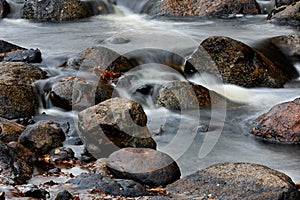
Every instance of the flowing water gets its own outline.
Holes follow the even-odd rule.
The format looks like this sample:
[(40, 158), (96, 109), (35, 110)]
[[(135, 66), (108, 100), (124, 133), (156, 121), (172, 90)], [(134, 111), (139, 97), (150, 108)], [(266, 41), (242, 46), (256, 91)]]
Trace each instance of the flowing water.
[[(300, 183), (300, 145), (281, 145), (258, 140), (249, 134), (250, 125), (257, 116), (267, 111), (275, 104), (294, 99), (300, 96), (300, 81), (297, 80), (281, 89), (260, 88), (248, 89), (220, 83), (212, 77), (204, 74), (197, 76), (190, 77), (191, 81), (201, 84), (224, 95), (232, 100), (242, 103), (240, 107), (226, 108), (226, 101), (221, 105), (213, 105), (211, 114), (205, 111), (190, 111), (172, 112), (162, 108), (157, 109), (153, 105), (153, 99), (146, 95), (142, 95), (135, 91), (145, 85), (158, 85), (175, 80), (186, 80), (183, 75), (161, 63), (151, 56), (143, 55), (148, 62), (126, 73), (127, 79), (121, 80), (116, 84), (116, 88), (121, 96), (138, 100), (142, 103), (148, 116), (148, 126), (158, 144), (158, 149), (167, 153), (177, 160), (184, 176), (204, 167), (221, 162), (248, 162), (262, 164), (285, 173), (295, 181)], [(139, 56), (143, 56), (140, 49), (158, 49), (174, 53), (182, 57), (188, 57), (199, 45), (206, 38), (214, 35), (227, 36), (241, 41), (247, 44), (252, 45), (261, 40), (281, 35), (294, 34), (299, 34), (299, 30), (288, 27), (278, 27), (266, 22), (266, 15), (250, 16), (237, 16), (231, 19), (217, 19), (203, 20), (191, 18), (171, 18), (154, 18), (144, 15), (135, 14), (122, 7), (116, 7), (116, 14), (104, 16), (97, 16), (75, 22), (61, 23), (34, 23), (18, 18), (18, 13), (0, 21), (0, 39), (28, 48), (38, 48), (42, 51), (44, 68), (51, 77), (38, 83), (41, 91), (50, 83), (55, 81), (60, 77), (67, 76), (67, 72), (58, 67), (68, 58), (72, 57), (88, 47), (95, 45), (102, 45), (112, 49), (121, 54), (132, 55), (139, 52)], [(47, 118), (64, 122), (76, 117), (76, 112), (67, 112), (54, 107), (49, 102), (40, 108), (40, 113), (48, 113)], [(35, 119), (46, 118), (39, 114)], [(162, 127), (162, 133), (154, 134)], [(17, 5), (14, 9), (18, 9)]]

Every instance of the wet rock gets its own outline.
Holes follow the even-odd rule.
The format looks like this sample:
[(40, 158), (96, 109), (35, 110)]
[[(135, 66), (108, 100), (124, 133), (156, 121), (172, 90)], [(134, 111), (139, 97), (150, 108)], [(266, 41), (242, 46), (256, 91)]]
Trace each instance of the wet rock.
[(71, 194), (66, 190), (63, 191), (58, 193), (56, 197), (55, 196), (55, 200), (73, 200), (73, 198), (72, 194)]
[(17, 158), (17, 157), (11, 148), (10, 148), (6, 145), (0, 141), (0, 183), (3, 184), (12, 184), (12, 185), (25, 183), (31, 176), (32, 175), (32, 171), (31, 167), (21, 159)]
[(40, 63), (42, 60), (41, 55), (41, 51), (38, 49), (28, 49), (30, 50), (26, 50), (20, 51), (21, 50), (11, 52), (6, 54), (6, 55), (3, 60), (9, 62), (21, 62), (36, 63)]
[(289, 5), (298, 1), (300, 0), (275, 0), (275, 6), (278, 7), (285, 5)]
[(51, 160), (55, 162), (58, 161), (63, 161), (68, 160), (74, 158), (74, 154), (75, 155), (72, 149), (67, 147), (59, 147), (57, 148), (56, 148), (50, 151)]
[(226, 100), (225, 98), (212, 91), (211, 91), (204, 87), (200, 85), (196, 85), (191, 83), (186, 82), (182, 82), (176, 81), (178, 82), (171, 82), (166, 84), (160, 89), (159, 94), (155, 103), (159, 106), (165, 107), (169, 109), (175, 110), (194, 109), (200, 108), (209, 107), (213, 104), (217, 104), (221, 102), (225, 102)]
[(27, 50), (24, 48), (19, 46), (8, 42), (3, 40), (0, 40), (0, 54), (1, 62), (3, 58), (6, 54), (6, 53), (17, 50)]
[(5, 143), (8, 143), (12, 141), (18, 141), (18, 139), (21, 134), (25, 128), (25, 127), (17, 123), (0, 117), (0, 140)]
[(48, 21), (55, 22), (68, 21), (85, 18), (92, 16), (96, 14), (102, 14), (109, 13), (113, 7), (103, 1), (96, 1), (90, 0), (92, 1), (68, 0), (47, 0), (43, 1), (35, 0), (25, 1), (25, 3), (22, 11), (22, 18), (37, 21)]
[(145, 188), (140, 184), (136, 182), (131, 180), (121, 179), (113, 179), (97, 174), (90, 174), (84, 173), (78, 176), (77, 176), (73, 179), (69, 180), (68, 182), (76, 186), (79, 190), (88, 189), (95, 189), (103, 191), (109, 194), (125, 196), (130, 197), (134, 197), (147, 195), (147, 192)]
[(300, 24), (300, 12), (299, 8), (300, 6), (300, 2), (296, 2), (289, 5), (287, 5), (279, 7), (273, 10), (268, 16), (268, 20), (272, 23), (283, 25), (299, 26)]
[(137, 147), (139, 148), (143, 147), (156, 149), (156, 143), (152, 138), (146, 126), (147, 121), (147, 117), (143, 109), (139, 103), (123, 98), (112, 98), (82, 111), (78, 115), (78, 127), (83, 141), (87, 149), (94, 157), (99, 158), (107, 157), (109, 155), (120, 148), (131, 147)]
[(7, 144), (14, 152), (19, 159), (21, 159), (27, 163), (28, 165), (33, 167), (34, 163), (34, 155), (32, 151), (31, 151), (27, 148), (21, 144), (15, 141), (14, 141)]
[(0, 200), (5, 200), (5, 192), (1, 191), (0, 194)]
[(142, 184), (153, 186), (164, 186), (173, 182), (179, 179), (181, 175), (180, 170), (177, 164), (171, 157), (164, 153), (152, 149), (142, 148), (124, 148), (117, 151), (110, 155), (107, 161), (107, 167), (114, 177), (134, 180)]
[[(222, 79), (224, 83), (228, 83), (246, 87), (272, 87), (277, 88), (282, 87), (289, 80), (285, 73), (265, 56), (261, 53), (252, 49), (252, 48), (241, 42), (227, 37), (219, 36), (213, 36), (204, 40), (201, 44), (200, 51), (196, 51), (189, 60), (200, 73), (204, 71), (213, 74)], [(210, 68), (211, 64), (207, 66), (198, 65), (202, 63), (201, 59), (203, 54), (203, 48), (209, 54), (217, 69), (217, 71), (214, 67)]]
[(112, 97), (113, 91), (113, 87), (109, 84), (99, 81), (97, 85), (92, 82), (76, 77), (67, 77), (62, 79), (58, 82), (53, 85), (50, 94), (50, 98), (54, 106), (60, 107), (66, 110), (82, 110), (89, 107), (99, 103)]
[(107, 164), (107, 158), (99, 158), (101, 159), (97, 159), (90, 168), (91, 172), (95, 173), (96, 174), (100, 174), (106, 176), (110, 175), (109, 174), (109, 172), (106, 166)]
[(61, 128), (60, 129), (59, 124), (51, 121), (40, 121), (36, 123), (36, 124), (28, 126), (19, 137), (19, 142), (32, 151), (38, 154), (38, 155), (42, 155), (57, 147), (62, 146), (62, 143), (65, 139), (65, 135)]
[(266, 113), (258, 117), (255, 121), (255, 125), (251, 132), (252, 134), (268, 140), (273, 141), (285, 143), (289, 143), (300, 144), (300, 98), (298, 98), (293, 101), (282, 103), (274, 106)]
[(23, 185), (17, 186), (17, 189), (26, 197), (30, 197), (38, 199), (46, 199), (50, 197), (50, 193), (45, 189), (43, 188), (39, 188), (38, 186), (31, 184), (26, 184), (28, 185)]
[(193, 198), (208, 199), (282, 199), (299, 199), (299, 193), (291, 179), (287, 175), (262, 165), (245, 163), (221, 163), (206, 168), (185, 177), (167, 186), (167, 191), (172, 197), (176, 198), (195, 199)]
[(6, 17), (10, 12), (10, 7), (6, 0), (0, 0), (0, 19)]

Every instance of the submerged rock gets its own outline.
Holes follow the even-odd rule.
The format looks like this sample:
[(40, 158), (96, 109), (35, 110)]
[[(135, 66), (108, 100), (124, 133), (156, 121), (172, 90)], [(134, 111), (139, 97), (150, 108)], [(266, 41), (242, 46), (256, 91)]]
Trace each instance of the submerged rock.
[(173, 182), (179, 179), (181, 175), (180, 170), (177, 164), (171, 157), (166, 154), (162, 152), (151, 149), (141, 148), (124, 148), (117, 151), (112, 154), (108, 157), (107, 163), (107, 167), (114, 177), (124, 179), (131, 179), (136, 181), (142, 184), (153, 186), (164, 186)]
[(112, 98), (82, 111), (78, 115), (78, 127), (82, 138), (87, 149), (94, 157), (99, 158), (106, 157), (120, 148), (131, 147), (143, 147), (156, 149), (156, 142), (151, 138), (151, 134), (146, 126), (147, 121), (147, 117), (143, 109), (139, 103), (127, 99), (119, 98)]
[(299, 199), (300, 195), (293, 181), (287, 175), (262, 165), (246, 163), (221, 163), (206, 168), (185, 177), (167, 186), (167, 191), (172, 197), (177, 198), (192, 199), (196, 198), (205, 199), (271, 199), (275, 200), (276, 199), (280, 200), (285, 199), (294, 200)]
[(136, 182), (131, 180), (121, 179), (112, 179), (108, 177), (100, 175), (101, 174), (90, 174), (84, 173), (78, 176), (77, 176), (73, 179), (69, 180), (68, 182), (77, 187), (78, 190), (90, 189), (94, 189), (102, 191), (109, 194), (131, 197), (144, 196), (148, 194), (145, 188), (140, 184)]
[(38, 155), (42, 155), (57, 147), (60, 147), (65, 139), (65, 135), (61, 128), (59, 124), (51, 121), (40, 121), (36, 123), (27, 127), (20, 136), (19, 138), (19, 142), (32, 151), (38, 154)]
[(300, 11), (299, 9), (300, 5), (300, 1), (293, 3), (290, 5), (285, 5), (277, 8), (272, 11), (268, 16), (268, 20), (272, 23), (283, 25), (287, 25), (298, 26), (300, 25)]
[[(222, 79), (224, 83), (234, 84), (245, 87), (273, 87), (277, 88), (282, 87), (289, 79), (284, 72), (261, 53), (252, 49), (252, 48), (241, 42), (227, 37), (219, 36), (213, 36), (204, 40), (201, 44), (200, 51), (197, 50), (191, 57), (190, 61), (198, 71), (211, 73)], [(196, 60), (201, 60), (203, 52), (203, 48), (210, 56), (212, 61), (218, 69), (210, 68), (211, 65), (207, 66), (209, 67), (197, 64), (202, 62)]]
[(13, 151), (6, 145), (0, 141), (0, 169), (1, 167), (0, 174), (0, 180), (1, 184), (12, 184), (12, 185), (25, 183), (31, 176), (32, 174), (32, 170), (30, 166), (22, 160), (18, 158), (17, 157)]
[(0, 0), (0, 19), (6, 17), (10, 12), (10, 7), (6, 0)]
[(8, 143), (12, 141), (18, 141), (18, 139), (21, 134), (25, 128), (24, 126), (17, 123), (0, 117), (0, 141), (5, 142), (3, 143)]
[(282, 103), (274, 106), (266, 113), (258, 117), (255, 121), (255, 125), (251, 132), (252, 134), (265, 139), (278, 142), (287, 143), (300, 144), (300, 98), (298, 98), (293, 101)]

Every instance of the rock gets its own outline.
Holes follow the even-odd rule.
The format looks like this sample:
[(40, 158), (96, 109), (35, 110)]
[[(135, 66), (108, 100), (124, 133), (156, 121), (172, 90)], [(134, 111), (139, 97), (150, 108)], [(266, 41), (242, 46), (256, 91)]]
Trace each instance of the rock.
[(88, 151), (96, 158), (101, 158), (106, 157), (120, 148), (131, 147), (143, 148), (141, 147), (156, 149), (156, 142), (151, 138), (151, 134), (146, 126), (147, 121), (147, 117), (143, 109), (139, 103), (123, 98), (112, 98), (94, 106), (81, 111), (78, 115), (78, 128), (82, 139)]
[(208, 199), (279, 199), (285, 199), (294, 200), (299, 199), (299, 193), (291, 179), (287, 175), (262, 165), (246, 163), (220, 163), (198, 171), (179, 180), (174, 183), (167, 186), (167, 191), (172, 197), (176, 198), (195, 199), (193, 198)]
[(108, 177), (103, 176), (99, 174), (90, 174), (84, 173), (78, 176), (77, 176), (73, 179), (69, 180), (68, 183), (72, 183), (71, 184), (76, 186), (78, 190), (89, 189), (94, 189), (103, 191), (106, 193), (115, 195), (119, 195), (129, 197), (134, 197), (147, 195), (147, 192), (145, 188), (140, 184), (136, 182), (131, 180), (121, 179), (112, 179)]
[(18, 141), (18, 139), (21, 134), (25, 128), (24, 126), (17, 123), (0, 117), (0, 140), (5, 143), (8, 143), (12, 141)]
[(0, 183), (3, 184), (9, 184), (13, 185), (18, 184), (22, 184), (26, 182), (30, 177), (31, 179), (32, 171), (32, 170), (27, 163), (26, 163), (21, 159), (17, 158), (17, 157), (13, 151), (6, 145), (0, 141)]
[(255, 124), (251, 131), (251, 134), (258, 136), (267, 140), (279, 142), (286, 143), (300, 144), (300, 98), (298, 98), (293, 101), (282, 103), (274, 106), (266, 113), (260, 116), (255, 120)]
[(196, 85), (192, 83), (186, 82), (174, 81), (176, 82), (171, 82), (163, 85), (159, 92), (156, 102), (157, 105), (160, 106), (165, 107), (169, 109), (176, 110), (193, 109), (209, 107), (213, 104), (217, 104), (222, 101), (226, 101), (226, 99), (214, 92), (209, 90), (201, 85)]
[(299, 0), (298, 2), (293, 3), (290, 5), (281, 6), (281, 7), (275, 9), (269, 14), (267, 19), (270, 20), (271, 23), (279, 24), (280, 25), (284, 25), (299, 26), (300, 24), (300, 12), (299, 10), (300, 4)]
[(92, 82), (76, 77), (67, 77), (62, 79), (58, 82), (53, 85), (50, 94), (50, 98), (54, 106), (60, 107), (66, 110), (79, 110), (79, 111), (99, 103), (112, 97), (113, 92), (113, 88), (110, 84), (99, 81), (96, 86)]
[[(244, 87), (272, 87), (277, 88), (282, 87), (289, 80), (285, 73), (265, 56), (261, 53), (252, 49), (252, 48), (241, 42), (227, 37), (219, 36), (212, 36), (203, 41), (197, 51), (193, 54), (189, 60), (199, 72), (207, 72), (213, 74), (222, 79), (224, 83), (228, 83), (238, 85)], [(203, 54), (203, 48), (209, 54), (217, 69), (217, 71), (213, 66), (211, 69), (211, 62), (209, 66), (198, 65), (202, 63), (201, 59)]]
[(21, 144), (15, 141), (11, 142), (6, 145), (9, 146), (13, 151), (18, 158), (26, 162), (29, 166), (33, 167), (34, 163), (34, 155), (32, 151), (31, 151), (27, 148)]
[(6, 0), (0, 0), (0, 19), (3, 18), (5, 18), (10, 12), (10, 7)]
[(31, 184), (26, 184), (28, 185), (23, 185), (17, 186), (17, 189), (26, 197), (31, 197), (37, 199), (46, 199), (50, 197), (50, 193), (47, 190), (43, 188), (39, 188), (38, 186)]
[(75, 157), (73, 156), (75, 155), (72, 149), (67, 147), (59, 147), (57, 148), (56, 148), (50, 151), (51, 160), (55, 162), (58, 161), (64, 161), (69, 160)]
[(36, 99), (35, 88), (32, 83), (37, 80), (46, 78), (45, 72), (35, 66), (29, 64), (18, 62), (14, 63), (8, 62), (0, 62), (0, 117), (9, 119), (22, 118), (30, 117), (34, 115), (38, 107), (37, 98)]
[(25, 2), (23, 7), (22, 18), (37, 21), (48, 21), (55, 22), (68, 21), (80, 19), (85, 18), (92, 16), (96, 14), (102, 14), (108, 13), (112, 10), (112, 6), (105, 2), (107, 1), (96, 1), (90, 0), (92, 1), (68, 0), (47, 0), (43, 1), (35, 0), (29, 0)]
[(177, 164), (171, 157), (166, 154), (162, 152), (151, 149), (143, 148), (125, 148), (119, 150), (115, 152), (110, 155), (107, 161), (107, 167), (114, 177), (124, 179), (129, 179), (134, 180), (142, 184), (145, 184), (151, 186), (164, 186), (173, 182), (179, 179), (181, 175), (180, 170)]
[(59, 127), (60, 125), (51, 121), (40, 121), (35, 124), (28, 126), (19, 137), (19, 142), (32, 151), (38, 154), (38, 155), (42, 155), (57, 147), (62, 146), (62, 143), (65, 139), (65, 135), (61, 128)]
[(0, 57), (2, 62), (3, 57), (8, 53), (16, 50), (27, 50), (24, 48), (19, 46), (8, 42), (3, 40), (0, 40)]
[(56, 200), (72, 200), (75, 198), (71, 195), (73, 194), (71, 194), (66, 190), (63, 191), (58, 193), (55, 199)]
[(105, 176), (109, 176), (109, 172), (106, 166), (107, 164), (107, 158), (99, 158), (101, 159), (97, 159), (90, 168), (90, 171), (96, 174), (100, 174)]
[(289, 5), (298, 1), (300, 0), (275, 0), (275, 6), (278, 7), (285, 5)]

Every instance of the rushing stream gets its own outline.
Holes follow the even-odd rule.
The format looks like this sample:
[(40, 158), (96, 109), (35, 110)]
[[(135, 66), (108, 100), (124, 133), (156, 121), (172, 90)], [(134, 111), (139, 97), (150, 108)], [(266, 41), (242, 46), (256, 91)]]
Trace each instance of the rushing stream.
[[(248, 162), (262, 164), (285, 173), (296, 182), (300, 182), (300, 145), (283, 145), (268, 143), (257, 139), (249, 134), (250, 125), (257, 116), (267, 111), (274, 105), (281, 102), (292, 100), (300, 96), (300, 79), (288, 84), (285, 88), (279, 89), (261, 88), (247, 89), (231, 85), (224, 85), (205, 74), (191, 77), (191, 81), (201, 84), (224, 95), (230, 99), (242, 103), (242, 107), (226, 108), (226, 102), (220, 106), (213, 106), (211, 117), (204, 111), (183, 111), (179, 113), (172, 112), (162, 108), (154, 108), (152, 99), (136, 94), (135, 90), (143, 85), (150, 84), (160, 85), (169, 81), (186, 79), (176, 71), (167, 67), (163, 63), (153, 64), (157, 61), (150, 57), (149, 64), (142, 65), (126, 73), (127, 77), (132, 77), (129, 84), (125, 81), (116, 84), (116, 88), (121, 96), (138, 100), (142, 103), (148, 116), (148, 127), (158, 145), (158, 149), (167, 153), (177, 160), (184, 176), (202, 168), (220, 162)], [(227, 36), (241, 41), (251, 46), (261, 40), (281, 35), (294, 34), (299, 34), (299, 30), (288, 27), (280, 27), (266, 22), (266, 15), (250, 16), (240, 16), (230, 19), (195, 20), (191, 18), (177, 19), (157, 18), (153, 19), (148, 16), (135, 14), (122, 7), (116, 7), (118, 13), (111, 15), (97, 16), (75, 22), (61, 23), (35, 23), (15, 17), (0, 20), (0, 39), (28, 48), (39, 48), (42, 52), (44, 69), (52, 77), (37, 84), (43, 88), (47, 83), (68, 75), (59, 66), (68, 58), (72, 57), (88, 47), (95, 45), (102, 45), (122, 54), (131, 54), (142, 49), (151, 48), (160, 49), (177, 54), (183, 57), (189, 56), (199, 45), (207, 37), (215, 35)], [(64, 111), (47, 104), (45, 108), (41, 106), (40, 113), (46, 112), (49, 118), (54, 120), (67, 121), (76, 117), (76, 113)], [(162, 125), (163, 130), (161, 134), (154, 135)], [(208, 126), (208, 132), (201, 131)], [(150, 69), (144, 65), (153, 65)], [(123, 42), (122, 38), (128, 39)]]

